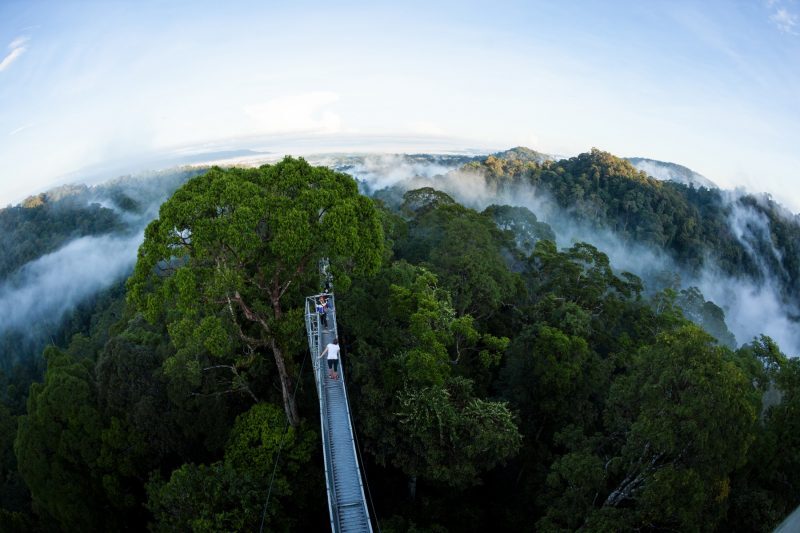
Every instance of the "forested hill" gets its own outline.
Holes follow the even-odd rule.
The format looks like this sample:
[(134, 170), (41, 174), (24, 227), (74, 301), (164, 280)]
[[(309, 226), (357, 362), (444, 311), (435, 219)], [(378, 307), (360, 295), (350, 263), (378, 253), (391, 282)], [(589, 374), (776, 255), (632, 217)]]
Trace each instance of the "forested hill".
[(65, 185), (27, 198), (20, 204), (0, 209), (0, 245), (4, 253), (0, 256), (0, 282), (26, 263), (54, 251), (69, 241), (86, 236), (116, 233), (138, 229), (156, 215), (158, 207), (179, 185), (200, 170), (180, 170), (133, 177), (124, 177), (92, 187), (84, 185)]
[(144, 226), (157, 215), (158, 207), (180, 184), (202, 171), (197, 169), (178, 169), (119, 178), (97, 186), (67, 185), (28, 198), (21, 204), (0, 209), (0, 352), (0, 369), (10, 372), (15, 363), (37, 367), (43, 347), (50, 342), (67, 343), (74, 333), (86, 332), (96, 302), (107, 302), (106, 290), (119, 292), (119, 283), (130, 273)]
[(570, 159), (540, 162), (491, 156), (466, 167), (484, 172), (487, 180), (497, 186), (526, 184), (551, 197), (559, 208), (577, 220), (598, 228), (606, 228), (630, 242), (646, 243), (667, 251), (682, 265), (699, 271), (710, 258), (728, 275), (777, 282), (785, 303), (800, 304), (800, 216), (790, 213), (767, 195), (736, 194), (715, 189), (697, 188), (674, 182), (657, 180), (638, 170), (629, 162), (597, 149)]

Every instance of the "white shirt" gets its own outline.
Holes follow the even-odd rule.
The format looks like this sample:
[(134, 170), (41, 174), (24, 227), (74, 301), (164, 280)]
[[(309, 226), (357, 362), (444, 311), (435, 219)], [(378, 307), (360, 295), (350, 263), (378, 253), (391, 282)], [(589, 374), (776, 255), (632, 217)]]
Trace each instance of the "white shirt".
[(337, 344), (329, 343), (326, 348), (327, 352), (327, 359), (339, 359), (340, 346)]

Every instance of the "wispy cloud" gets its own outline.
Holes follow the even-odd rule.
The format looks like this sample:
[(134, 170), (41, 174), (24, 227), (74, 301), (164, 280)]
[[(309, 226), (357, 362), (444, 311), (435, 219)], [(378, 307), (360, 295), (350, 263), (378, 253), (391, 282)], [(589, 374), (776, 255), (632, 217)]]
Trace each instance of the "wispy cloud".
[(796, 11), (792, 9), (794, 2), (787, 2), (783, 0), (766, 0), (766, 6), (771, 10), (770, 20), (781, 32), (793, 35), (798, 35), (797, 27), (800, 20), (800, 16)]
[(25, 44), (29, 41), (29, 37), (25, 36), (20, 36), (15, 39), (8, 45), (9, 49), (23, 48)]
[(29, 123), (11, 130), (7, 135), (11, 136), (15, 135), (29, 128), (33, 127), (36, 123)]
[(28, 41), (28, 37), (21, 36), (13, 40), (7, 47), (11, 50), (0, 62), (0, 72), (4, 71), (24, 53), (27, 48), (26, 45)]
[(771, 16), (771, 20), (777, 25), (780, 30), (787, 33), (796, 34), (795, 28), (798, 22), (798, 15), (790, 12), (784, 8), (780, 8)]

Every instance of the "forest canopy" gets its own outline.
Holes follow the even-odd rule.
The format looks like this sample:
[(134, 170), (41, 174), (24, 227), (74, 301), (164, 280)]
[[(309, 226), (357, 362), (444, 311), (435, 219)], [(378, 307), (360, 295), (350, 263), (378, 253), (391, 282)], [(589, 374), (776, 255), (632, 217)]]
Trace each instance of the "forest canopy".
[[(320, 291), (318, 260), (328, 257), (335, 280), (338, 326), (359, 448), (376, 518), (382, 531), (619, 531), (624, 530), (769, 531), (800, 502), (800, 365), (766, 335), (739, 346), (725, 326), (725, 313), (694, 288), (652, 287), (633, 273), (616, 270), (602, 248), (582, 241), (559, 247), (553, 229), (540, 214), (522, 207), (494, 204), (478, 212), (431, 186), (405, 191), (386, 202), (364, 196), (351, 176), (293, 158), (252, 169), (213, 169), (184, 181), (165, 201), (147, 229), (131, 278), (90, 300), (36, 364), (12, 366), (0, 373), (0, 530), (209, 531), (258, 530), (263, 518), (267, 530), (324, 530), (328, 523), (318, 407), (302, 319), (303, 297)], [(787, 255), (758, 265), (743, 259), (740, 242), (722, 229), (727, 208), (714, 191), (655, 181), (609, 154), (597, 151), (559, 162), (520, 149), (467, 164), (501, 188), (522, 180), (549, 189), (561, 205), (587, 221), (663, 247), (692, 266), (714, 253), (731, 272), (756, 275), (798, 268)], [(44, 251), (69, 234), (112, 228), (116, 219), (99, 205), (77, 230), (65, 222), (35, 245)], [(774, 242), (789, 254), (796, 245), (797, 225), (785, 220), (775, 228)], [(744, 197), (741, 205), (777, 219), (777, 206)], [(796, 293), (795, 278), (784, 279), (787, 298)]]

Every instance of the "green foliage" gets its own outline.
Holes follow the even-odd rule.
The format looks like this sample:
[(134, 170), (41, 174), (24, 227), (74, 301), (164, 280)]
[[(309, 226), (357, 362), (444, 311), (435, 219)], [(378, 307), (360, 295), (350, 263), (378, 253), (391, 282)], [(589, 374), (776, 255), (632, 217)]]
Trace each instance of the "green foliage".
[[(784, 210), (768, 196), (743, 195), (731, 201), (726, 200), (720, 190), (690, 187), (674, 182), (661, 182), (635, 169), (629, 162), (593, 148), (590, 152), (557, 162), (520, 157), (489, 156), (484, 161), (468, 164), (467, 168), (484, 173), (487, 182), (500, 189), (513, 185), (529, 184), (550, 195), (560, 208), (570, 212), (572, 217), (593, 226), (611, 229), (622, 238), (636, 242), (650, 244), (665, 250), (686, 267), (700, 269), (710, 257), (727, 274), (738, 277), (745, 276), (760, 280), (768, 278), (778, 281), (785, 301), (796, 301), (800, 294), (800, 216)], [(741, 219), (742, 232), (738, 235), (732, 228), (736, 219)]]
[[(359, 353), (353, 355), (356, 367), (354, 377), (364, 399), (358, 405), (368, 447), (380, 462), (394, 465), (407, 475), (454, 487), (465, 487), (479, 483), (480, 474), (512, 456), (520, 446), (520, 439), (513, 416), (505, 403), (476, 398), (471, 380), (453, 375), (454, 364), (462, 365), (468, 358), (480, 364), (494, 364), (509, 340), (480, 334), (474, 328), (474, 320), (470, 315), (459, 316), (451, 305), (449, 293), (438, 286), (436, 276), (428, 270), (400, 262), (390, 266), (372, 280), (376, 293), (388, 295), (388, 304), (383, 310), (380, 338), (367, 331), (371, 323), (352, 322), (346, 314), (342, 323), (365, 333), (359, 341)], [(376, 359), (369, 343), (391, 338), (394, 343), (382, 358)], [(366, 294), (355, 294), (344, 300), (343, 309), (350, 302), (360, 301)]]
[(448, 381), (445, 387), (407, 387), (397, 395), (396, 414), (398, 426), (396, 436), (399, 441), (390, 453), (392, 462), (410, 476), (417, 476), (453, 487), (463, 487), (476, 484), (480, 479), (479, 474), (516, 453), (520, 446), (520, 438), (511, 413), (505, 404), (473, 398), (470, 381), (460, 378), (455, 378)]
[(697, 324), (717, 339), (723, 345), (731, 349), (736, 349), (736, 340), (733, 334), (728, 329), (724, 319), (724, 313), (721, 308), (716, 305), (712, 302), (705, 300), (701, 292), (695, 286), (690, 288), (681, 290), (677, 299), (677, 303), (683, 311), (685, 316), (693, 322)]
[(77, 361), (54, 348), (49, 348), (45, 354), (48, 361), (48, 370), (44, 384), (32, 384), (28, 402), (28, 414), (21, 417), (14, 447), (21, 475), (31, 492), (35, 509), (52, 517), (64, 529), (95, 530), (114, 527), (114, 516), (100, 510), (105, 506), (97, 502), (107, 502), (98, 479), (91, 474), (98, 469), (100, 442), (101, 416), (96, 407), (96, 391), (92, 375), (92, 365), (88, 360)]
[[(731, 473), (744, 464), (753, 436), (756, 413), (746, 376), (729, 358), (729, 352), (713, 345), (712, 338), (694, 326), (686, 326), (672, 334), (661, 334), (655, 345), (640, 348), (632, 359), (629, 371), (616, 379), (610, 391), (604, 418), (604, 436), (571, 443), (574, 451), (555, 462), (548, 480), (551, 502), (545, 523), (575, 529), (595, 513), (610, 508), (620, 509), (626, 523), (634, 527), (670, 527), (689, 531), (709, 528), (722, 518), (728, 499)], [(585, 483), (584, 492), (566, 488)], [(576, 507), (583, 509), (579, 515), (563, 511)]]
[[(185, 464), (173, 471), (167, 483), (154, 478), (148, 485), (148, 508), (154, 513), (156, 531), (254, 531), (260, 529), (264, 499), (268, 491), (273, 467), (280, 455), (264, 526), (271, 530), (289, 530), (304, 522), (302, 516), (294, 516), (286, 511), (303, 507), (308, 494), (301, 480), (304, 476), (302, 472), (317, 444), (318, 436), (306, 427), (286, 428), (284, 414), (277, 407), (267, 404), (257, 404), (236, 419), (225, 453), (224, 460), (208, 465)], [(321, 473), (313, 482), (324, 484)], [(292, 504), (293, 498), (301, 501)]]
[(457, 205), (454, 199), (445, 193), (429, 187), (422, 188), (406, 192), (403, 196), (403, 202), (401, 206), (401, 211), (409, 215), (417, 215), (442, 206), (451, 205)]
[(288, 157), (276, 165), (265, 165), (257, 169), (213, 169), (191, 180), (162, 205), (158, 218), (148, 226), (133, 276), (128, 283), (130, 299), (150, 321), (165, 320), (177, 353), (165, 363), (165, 373), (191, 387), (199, 386), (204, 369), (222, 365), (231, 372), (230, 388), (253, 396), (250, 373), (256, 349), (269, 348), (273, 355), (287, 415), (295, 426), (300, 420), (290, 392), (292, 388), (291, 347), (296, 347), (295, 332), (302, 326), (301, 313), (291, 311), (301, 305), (303, 292), (315, 292), (318, 259), (328, 257), (339, 288), (346, 290), (350, 274), (374, 273), (383, 258), (383, 232), (373, 202), (358, 193), (355, 181), (349, 176)]
[(737, 353), (737, 363), (744, 366), (757, 391), (763, 393), (761, 419), (756, 429), (755, 440), (750, 449), (747, 463), (732, 476), (731, 489), (731, 504), (726, 518), (721, 527), (731, 531), (771, 531), (790, 513), (794, 510), (800, 500), (800, 485), (797, 481), (800, 470), (800, 441), (798, 437), (798, 424), (800, 381), (800, 365), (796, 359), (787, 359), (770, 338), (763, 337), (757, 341), (743, 347)]
[(8, 277), (26, 263), (56, 250), (73, 239), (80, 237), (130, 231), (130, 223), (125, 220), (141, 218), (147, 223), (148, 209), (157, 206), (183, 182), (192, 176), (203, 172), (203, 169), (174, 169), (137, 177), (124, 177), (91, 187), (83, 185), (65, 185), (26, 199), (22, 204), (0, 208), (0, 249), (4, 250), (0, 258), (0, 280)]
[[(418, 210), (415, 217), (409, 224), (409, 239), (398, 247), (398, 256), (412, 262), (424, 261), (429, 263), (447, 290), (451, 293), (455, 310), (460, 315), (469, 314), (479, 319), (489, 317), (504, 303), (509, 303), (518, 287), (518, 279), (506, 267), (505, 251), (514, 246), (489, 218), (457, 204), (445, 202), (434, 202), (426, 209)], [(425, 188), (405, 194), (410, 198), (419, 193), (430, 194)]]
[(96, 235), (123, 230), (125, 226), (114, 211), (96, 203), (88, 205), (79, 201), (64, 201), (56, 203), (44, 202), (34, 207), (25, 207), (19, 206), (0, 209), (0, 246), (4, 252), (0, 256), (0, 279), (4, 279), (27, 262), (54, 251), (71, 240), (81, 236)]
[(17, 431), (17, 419), (5, 405), (0, 404), (0, 501), (7, 512), (15, 512), (19, 513), (30, 511), (28, 503), (30, 497), (27, 488), (21, 478), (17, 468), (17, 460), (14, 454), (13, 446)]
[(512, 231), (517, 247), (526, 257), (532, 252), (537, 241), (544, 240), (555, 241), (555, 233), (548, 224), (538, 221), (537, 216), (525, 207), (501, 205), (491, 205), (484, 210), (483, 214), (490, 217), (501, 230)]
[(595, 354), (591, 352), (585, 338), (568, 334), (552, 326), (541, 325), (527, 328), (515, 338), (509, 350), (507, 371), (507, 394), (520, 409), (526, 430), (536, 434), (547, 428), (552, 434), (553, 426), (561, 427), (573, 421), (578, 422), (581, 416), (590, 418), (583, 423), (591, 421), (593, 408), (590, 403), (590, 395), (605, 382), (607, 371)]
[[(317, 422), (295, 418), (285, 402), (304, 350), (301, 298), (318, 290), (317, 259), (329, 256), (336, 279), (339, 330), (362, 465), (386, 531), (576, 530), (769, 531), (800, 502), (800, 365), (765, 336), (735, 351), (721, 310), (694, 288), (681, 290), (671, 280), (646, 292), (642, 279), (613, 270), (604, 252), (584, 242), (559, 250), (549, 227), (523, 207), (491, 206), (480, 214), (431, 188), (385, 193), (386, 205), (360, 196), (352, 178), (290, 158), (258, 169), (214, 169), (177, 190), (148, 229), (125, 306), (118, 288), (94, 299), (66, 320), (47, 352), (47, 371), (26, 357), (40, 348), (12, 335), (0, 339), (0, 352), (21, 355), (0, 372), (0, 530), (77, 530), (236, 531), (258, 529), (273, 467), (278, 464), (265, 522), (268, 530), (320, 530), (328, 526)], [(746, 196), (727, 206), (716, 192), (654, 181), (620, 160), (597, 150), (559, 163), (518, 148), (468, 165), (496, 188), (533, 183), (590, 225), (610, 227), (626, 237), (660, 245), (685, 264), (699, 266), (711, 252), (727, 271), (753, 276), (777, 271), (786, 296), (797, 286), (796, 224), (769, 201)], [(88, 191), (67, 189), (30, 200), (27, 217), (39, 217), (67, 198), (80, 198), (84, 209)], [(744, 210), (751, 216), (744, 239), (766, 259), (750, 264), (739, 239), (727, 230), (727, 219)], [(120, 185), (113, 203), (130, 214), (146, 215), (146, 197)], [(316, 415), (314, 388), (301, 382), (297, 398), (310, 418)], [(69, 216), (60, 235), (42, 236), (38, 251), (68, 234)], [(688, 322), (702, 324), (722, 345)], [(771, 230), (756, 239), (762, 223)]]

